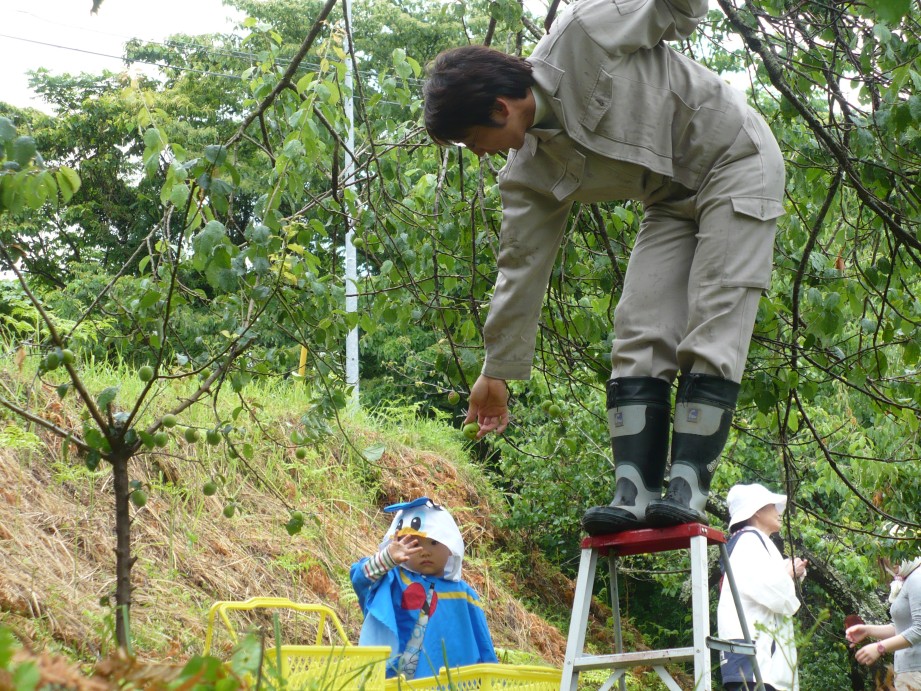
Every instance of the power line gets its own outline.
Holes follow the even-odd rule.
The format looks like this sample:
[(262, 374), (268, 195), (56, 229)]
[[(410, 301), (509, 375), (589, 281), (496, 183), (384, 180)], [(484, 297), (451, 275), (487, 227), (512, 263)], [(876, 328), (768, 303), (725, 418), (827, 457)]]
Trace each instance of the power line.
[[(187, 67), (181, 67), (166, 63), (160, 63), (136, 59), (127, 60), (124, 56), (119, 56), (47, 42), (4, 34), (0, 33), (0, 38), (4, 38), (67, 50), (119, 60), (121, 62), (127, 62), (147, 65), (159, 68), (193, 73), (201, 75), (230, 79), (242, 82), (243, 78), (238, 75), (214, 72)], [(307, 64), (306, 68), (320, 69), (318, 64)], [(393, 101), (380, 101), (390, 105), (401, 105), (400, 103)], [(157, 42), (148, 42), (163, 47), (171, 47)], [(412, 80), (420, 83), (423, 80)], [(197, 44), (186, 44), (193, 46)]]
[(119, 61), (143, 64), (158, 67), (162, 69), (172, 69), (180, 71), (192, 72), (207, 76), (213, 76), (232, 79), (242, 81), (242, 78), (236, 75), (212, 72), (205, 70), (201, 70), (194, 68), (176, 66), (164, 63), (159, 63), (136, 59), (126, 60), (123, 56), (119, 56), (78, 48), (4, 34), (0, 34), (0, 38), (4, 38), (71, 51), (119, 60)]
[[(83, 26), (73, 27), (43, 16), (25, 10), (19, 9), (17, 13), (29, 16), (39, 21), (56, 26), (65, 26), (71, 31), (75, 29), (115, 38), (123, 39), (124, 43), (136, 41), (148, 46), (157, 46), (165, 48), (187, 48), (201, 51), (210, 56), (220, 56), (257, 61), (257, 54), (236, 50), (222, 50), (187, 41), (181, 41), (170, 38), (160, 41), (117, 33), (100, 31), (91, 27)], [(123, 60), (123, 56), (115, 56), (83, 49), (47, 43), (35, 40), (0, 34), (9, 38), (89, 54), (116, 59)], [(406, 81), (418, 87), (424, 80), (409, 76)], [(304, 63), (305, 69), (319, 70), (319, 63)], [(290, 60), (277, 59), (274, 63), (280, 66), (286, 66), (290, 64)], [(131, 60), (139, 63), (162, 67), (162, 64), (139, 60)], [(367, 77), (377, 75), (367, 71), (359, 71), (358, 74)], [(217, 33), (218, 36), (239, 36), (232, 32), (226, 33)], [(169, 65), (170, 69), (180, 70), (184, 68)], [(206, 74), (216, 74), (204, 71), (199, 73)], [(188, 71), (197, 71), (189, 68)], [(205, 35), (216, 35), (213, 33)]]
[[(238, 75), (219, 73), (187, 67), (182, 67), (167, 63), (160, 63), (104, 53), (32, 39), (0, 33), (0, 38), (5, 38), (40, 45), (118, 60), (124, 62), (144, 64), (164, 69), (191, 72), (207, 76), (214, 76), (242, 80)], [(256, 60), (256, 54), (239, 51), (230, 52), (217, 50), (194, 43), (177, 41), (161, 42), (137, 38), (133, 38), (128, 41), (138, 40), (147, 46), (158, 46), (164, 48), (186, 47), (200, 50), (207, 55), (214, 56), (218, 55), (240, 59)], [(301, 67), (302, 71), (319, 70), (319, 63), (310, 63), (304, 62)], [(407, 82), (417, 86), (422, 84), (424, 80), (413, 77), (405, 78)], [(290, 65), (291, 60), (276, 60), (274, 64), (281, 66)], [(375, 72), (359, 71), (364, 77), (377, 76)]]

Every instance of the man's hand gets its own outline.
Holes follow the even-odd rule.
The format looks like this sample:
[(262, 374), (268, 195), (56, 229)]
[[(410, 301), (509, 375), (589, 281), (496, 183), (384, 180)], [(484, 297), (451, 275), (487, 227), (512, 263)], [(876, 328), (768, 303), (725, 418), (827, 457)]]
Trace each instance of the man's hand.
[(490, 432), (501, 434), (507, 427), (509, 421), (508, 408), (508, 390), (504, 380), (491, 378), (481, 374), (470, 390), (468, 412), (463, 424), (476, 421), (480, 427), (476, 437), (478, 440)]

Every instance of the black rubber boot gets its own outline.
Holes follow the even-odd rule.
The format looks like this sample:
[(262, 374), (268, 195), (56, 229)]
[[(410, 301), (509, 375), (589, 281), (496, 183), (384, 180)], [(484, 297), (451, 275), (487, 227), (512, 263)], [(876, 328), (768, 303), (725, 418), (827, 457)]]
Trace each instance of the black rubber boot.
[(659, 527), (695, 522), (709, 524), (705, 509), (712, 479), (728, 436), (740, 387), (738, 383), (712, 375), (691, 373), (680, 378), (676, 401), (671, 454), (672, 461), (668, 486), (664, 498), (650, 502), (646, 512), (646, 520), (649, 525)]
[(607, 381), (607, 408), (616, 481), (615, 496), (610, 505), (590, 508), (582, 518), (583, 528), (591, 535), (607, 534), (645, 527), (645, 514), (647, 505), (652, 499), (660, 499), (668, 450), (671, 384), (666, 380), (650, 377), (620, 377)]

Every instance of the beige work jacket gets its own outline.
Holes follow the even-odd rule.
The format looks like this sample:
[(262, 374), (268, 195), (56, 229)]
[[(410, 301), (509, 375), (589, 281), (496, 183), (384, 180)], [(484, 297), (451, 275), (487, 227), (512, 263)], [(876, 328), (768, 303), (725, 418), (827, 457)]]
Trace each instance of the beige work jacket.
[[(503, 379), (528, 379), (532, 365), (541, 306), (552, 267), (561, 243), (572, 200), (585, 200), (586, 154), (624, 163), (623, 171), (642, 177), (647, 171), (668, 184), (696, 192), (715, 161), (731, 145), (742, 126), (748, 107), (742, 96), (718, 76), (665, 45), (664, 41), (682, 39), (691, 34), (707, 10), (707, 0), (577, 0), (563, 11), (529, 58), (539, 90), (546, 95), (555, 123), (576, 146), (569, 148), (549, 145), (554, 132), (534, 127), (526, 138), (526, 151), (512, 151), (499, 179), (503, 208), (498, 277), (485, 328), (486, 354), (482, 374)], [(604, 202), (628, 198), (644, 200), (645, 184), (627, 185), (614, 182), (611, 191), (636, 190), (629, 196), (611, 196)]]
[[(667, 46), (663, 41), (682, 39), (690, 35), (707, 9), (707, 0), (577, 0), (562, 13), (529, 58), (537, 84), (550, 98), (550, 106), (558, 122), (573, 140), (599, 155), (637, 164), (668, 177), (694, 191), (719, 154), (725, 150), (741, 127), (747, 107), (741, 94), (714, 73)], [(564, 195), (568, 191), (562, 187), (557, 193)]]

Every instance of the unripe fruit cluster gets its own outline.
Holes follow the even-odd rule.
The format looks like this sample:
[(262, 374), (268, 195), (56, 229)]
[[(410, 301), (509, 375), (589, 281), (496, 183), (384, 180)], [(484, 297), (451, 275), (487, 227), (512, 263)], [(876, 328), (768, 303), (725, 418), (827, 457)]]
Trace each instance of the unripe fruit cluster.
[(59, 368), (62, 364), (67, 365), (72, 365), (76, 362), (76, 357), (73, 351), (68, 349), (55, 348), (46, 355), (40, 362), (40, 369), (46, 372), (53, 371)]

